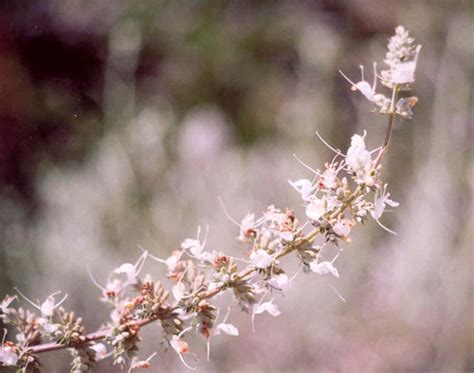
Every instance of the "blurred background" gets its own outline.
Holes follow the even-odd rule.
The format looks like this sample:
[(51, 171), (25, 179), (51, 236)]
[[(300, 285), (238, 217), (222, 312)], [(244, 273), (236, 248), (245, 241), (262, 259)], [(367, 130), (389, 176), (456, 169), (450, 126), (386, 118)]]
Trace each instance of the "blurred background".
[[(101, 294), (87, 276), (87, 265), (103, 284), (110, 270), (139, 256), (138, 244), (164, 258), (186, 237), (194, 237), (197, 225), (210, 224), (209, 248), (240, 256), (245, 249), (236, 243), (237, 228), (225, 217), (216, 197), (221, 196), (231, 214), (239, 220), (249, 211), (259, 212), (272, 203), (304, 213), (298, 196), (286, 182), (310, 175), (292, 156), (293, 152), (317, 169), (333, 156), (315, 136), (316, 130), (337, 148), (346, 149), (354, 132), (368, 131), (368, 142), (373, 148), (382, 142), (386, 125), (383, 117), (370, 113), (370, 106), (337, 72), (340, 68), (352, 79), (359, 80), (358, 64), (382, 63), (387, 41), (398, 24), (404, 25), (422, 46), (414, 94), (420, 98), (412, 121), (397, 120), (391, 148), (385, 160), (384, 177), (399, 208), (383, 217), (384, 224), (399, 232), (394, 237), (373, 223), (358, 227), (338, 262), (341, 279), (300, 275), (284, 298), (276, 299), (283, 313), (278, 317), (259, 317), (253, 334), (248, 316), (233, 310), (230, 320), (239, 327), (241, 337), (214, 338), (210, 363), (205, 363), (205, 343), (196, 339), (191, 346), (202, 358), (194, 363), (203, 371), (430, 372), (474, 371), (473, 269), (473, 225), (472, 202), (473, 172), (472, 141), (474, 50), (474, 12), (471, 0), (393, 1), (360, 0), (282, 1), (210, 1), (190, 0), (154, 1), (17, 0), (0, 2), (0, 295), (11, 294), (16, 285), (32, 298), (42, 299), (58, 289), (70, 294), (66, 306), (82, 315), (89, 330), (95, 330), (109, 313), (97, 300)], [(141, 357), (159, 349), (152, 371), (184, 371), (175, 353), (162, 353), (159, 328), (147, 327)], [(65, 372), (70, 359), (65, 351), (41, 357), (48, 372)], [(151, 264), (145, 269), (160, 278), (165, 268)], [(96, 371), (113, 372), (117, 370), (104, 360)], [(332, 286), (346, 298), (345, 304), (336, 296)]]

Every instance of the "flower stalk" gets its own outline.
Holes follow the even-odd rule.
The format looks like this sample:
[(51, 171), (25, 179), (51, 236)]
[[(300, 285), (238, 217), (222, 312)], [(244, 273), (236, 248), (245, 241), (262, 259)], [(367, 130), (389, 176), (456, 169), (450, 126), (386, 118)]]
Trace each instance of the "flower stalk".
[[(312, 178), (288, 182), (300, 194), (306, 213), (300, 221), (291, 209), (280, 210), (271, 204), (258, 219), (253, 213), (247, 214), (240, 223), (230, 218), (239, 228), (238, 239), (247, 250), (243, 258), (235, 258), (220, 252), (206, 250), (207, 230), (202, 240), (200, 227), (195, 238), (188, 238), (166, 259), (159, 258), (145, 250), (135, 263), (125, 263), (113, 270), (105, 286), (100, 285), (90, 274), (92, 279), (102, 292), (101, 300), (111, 308), (110, 318), (100, 330), (85, 335), (81, 319), (65, 311), (61, 304), (66, 300), (66, 296), (56, 303), (55, 298), (59, 293), (53, 293), (41, 304), (32, 302), (18, 290), (19, 295), (40, 311), (41, 315), (11, 305), (18, 297), (6, 296), (0, 305), (0, 324), (17, 329), (16, 342), (3, 340), (0, 350), (0, 366), (14, 366), (28, 373), (40, 372), (38, 355), (68, 348), (73, 356), (71, 372), (78, 373), (91, 371), (97, 361), (112, 356), (116, 365), (129, 366), (129, 372), (136, 369), (150, 367), (154, 354), (142, 361), (138, 357), (141, 327), (160, 321), (163, 341), (168, 349), (174, 350), (187, 368), (194, 369), (185, 358), (192, 350), (184, 338), (193, 331), (205, 340), (209, 351), (211, 339), (221, 334), (238, 336), (238, 329), (227, 321), (231, 311), (230, 306), (225, 317), (219, 324), (219, 308), (210, 302), (220, 293), (231, 290), (242, 311), (251, 313), (253, 327), (255, 317), (265, 312), (275, 317), (280, 315), (275, 297), (283, 294), (300, 271), (290, 279), (286, 273), (281, 259), (293, 253), (297, 255), (302, 272), (339, 277), (339, 272), (334, 264), (339, 254), (329, 260), (324, 248), (351, 243), (350, 235), (354, 226), (371, 218), (388, 231), (394, 233), (379, 222), (387, 205), (394, 207), (399, 204), (389, 198), (386, 185), (381, 180), (381, 163), (391, 141), (395, 117), (410, 119), (413, 114), (412, 109), (417, 101), (416, 97), (398, 98), (399, 92), (411, 89), (420, 46), (413, 45), (414, 41), (400, 25), (389, 42), (385, 62), (388, 68), (379, 75), (374, 62), (374, 81), (372, 85), (365, 81), (362, 68), (362, 81), (354, 83), (341, 72), (354, 91), (359, 91), (374, 107), (374, 111), (388, 117), (388, 124), (384, 140), (374, 159), (365, 144), (366, 132), (352, 136), (350, 146), (345, 154), (330, 147), (337, 153), (331, 163), (326, 163), (323, 170), (315, 170), (304, 164), (312, 172)], [(173, 284), (168, 290), (161, 281), (154, 281), (150, 275), (141, 275), (145, 260), (153, 260), (166, 267), (168, 280)], [(377, 80), (392, 90), (391, 99), (376, 91)], [(236, 260), (245, 262), (247, 266), (239, 270)]]

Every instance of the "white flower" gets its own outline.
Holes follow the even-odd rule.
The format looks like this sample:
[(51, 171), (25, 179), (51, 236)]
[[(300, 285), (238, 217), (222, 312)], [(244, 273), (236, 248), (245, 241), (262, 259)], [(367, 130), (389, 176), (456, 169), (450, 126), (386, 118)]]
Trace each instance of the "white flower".
[(173, 335), (171, 339), (169, 342), (170, 345), (178, 355), (181, 361), (188, 369), (194, 370), (197, 368), (194, 368), (188, 365), (185, 361), (182, 355), (183, 354), (188, 353), (190, 352), (189, 345), (183, 340), (181, 338), (183, 334), (192, 329), (192, 327), (188, 327), (182, 331), (177, 335)]
[(168, 271), (173, 272), (177, 269), (176, 268), (177, 264), (181, 257), (182, 253), (183, 252), (178, 251), (174, 251), (165, 261), (166, 266), (167, 264)]
[(121, 280), (117, 278), (111, 278), (107, 283), (105, 289), (103, 289), (103, 294), (106, 298), (110, 295), (114, 296), (118, 294), (123, 290), (125, 286)]
[(396, 207), (399, 206), (399, 203), (389, 199), (390, 194), (386, 192), (387, 185), (385, 185), (382, 191), (382, 195), (380, 195), (380, 189), (378, 189), (375, 195), (374, 204), (374, 209), (371, 213), (372, 217), (376, 220), (380, 219), (380, 218), (383, 214), (385, 210), (385, 206), (388, 205), (392, 207)]
[(417, 61), (416, 59), (408, 62), (403, 62), (396, 65), (392, 71), (392, 82), (396, 84), (406, 84), (413, 83), (415, 80), (414, 75), (416, 67)]
[(49, 317), (53, 316), (54, 310), (55, 308), (59, 307), (62, 303), (67, 297), (67, 293), (61, 301), (56, 304), (55, 303), (55, 297), (59, 292), (58, 293), (54, 293), (47, 297), (47, 299), (42, 303), (40, 308), (42, 316), (45, 317)]
[(142, 269), (149, 253), (145, 250), (139, 258), (135, 264), (125, 263), (121, 265), (112, 272), (115, 274), (122, 274), (126, 276), (127, 280), (125, 285), (136, 285), (138, 282), (138, 276)]
[(187, 238), (181, 244), (181, 248), (186, 250), (190, 250), (193, 254), (196, 252), (200, 252), (201, 248), (201, 244), (199, 240), (195, 239)]
[(364, 66), (360, 66), (362, 80), (356, 83), (351, 80), (341, 71), (339, 71), (344, 78), (352, 85), (351, 90), (358, 91), (368, 100), (379, 107), (379, 111), (383, 112), (387, 110), (390, 100), (382, 94), (376, 93), (376, 89), (378, 76), (376, 62), (373, 65), (373, 81), (371, 86), (368, 81), (365, 80), (364, 73)]
[(346, 163), (350, 171), (355, 172), (355, 179), (356, 183), (361, 184), (365, 184), (368, 186), (373, 186), (375, 181), (372, 175), (371, 177), (372, 165), (372, 161), (371, 154), (366, 148), (364, 139), (366, 134), (365, 130), (363, 136), (358, 135), (354, 135), (351, 141), (351, 145), (348, 150), (346, 156)]
[(185, 249), (184, 249), (180, 251), (177, 250), (173, 251), (169, 257), (165, 260), (158, 257), (150, 254), (148, 252), (148, 257), (158, 262), (166, 265), (169, 272), (174, 272), (179, 261)]
[(335, 268), (331, 262), (326, 261), (320, 262), (322, 263), (317, 263), (317, 261), (314, 261), (310, 263), (310, 267), (311, 271), (317, 274), (326, 274), (330, 273), (334, 276), (338, 278), (339, 274), (336, 268)]
[(51, 334), (57, 331), (60, 325), (51, 323), (50, 322), (48, 318), (38, 318), (37, 320), (38, 324), (42, 327), (45, 332)]
[(17, 296), (12, 296), (6, 295), (2, 301), (0, 305), (0, 309), (3, 314), (9, 313), (8, 312), (8, 310), (11, 303), (15, 300), (16, 300)]
[[(264, 312), (266, 312), (275, 317), (279, 315), (281, 313), (278, 309), (277, 305), (273, 304), (273, 300), (270, 300), (272, 301), (257, 304), (253, 306), (252, 315), (252, 330), (255, 331), (254, 321), (255, 319), (255, 315), (260, 314)], [(260, 301), (261, 302), (263, 301), (263, 297)]]
[(155, 352), (149, 356), (146, 360), (139, 360), (139, 358), (135, 356), (135, 357), (132, 358), (130, 367), (128, 371), (128, 373), (130, 373), (134, 370), (144, 368), (149, 368), (152, 366), (150, 362), (153, 357), (157, 355), (157, 352)]
[(54, 293), (48, 296), (44, 302), (40, 305), (36, 304), (23, 294), (19, 289), (15, 288), (16, 291), (29, 303), (34, 307), (41, 311), (42, 318), (49, 318), (53, 316), (54, 310), (62, 304), (67, 298), (69, 294), (65, 294), (65, 295), (59, 302), (55, 304), (55, 296), (61, 293), (59, 291)]
[(239, 241), (246, 242), (251, 238), (254, 229), (256, 228), (257, 224), (255, 220), (255, 214), (253, 213), (249, 213), (245, 215), (240, 224), (239, 235), (237, 238)]
[(367, 166), (371, 161), (371, 157), (370, 152), (366, 150), (365, 141), (364, 142), (365, 132), (363, 136), (357, 135), (353, 135), (351, 141), (351, 145), (347, 152), (346, 158), (346, 162), (349, 167), (352, 171), (365, 170)]
[(347, 237), (349, 234), (353, 225), (351, 221), (346, 219), (340, 219), (335, 223), (333, 227), (333, 231), (338, 235), (342, 237)]
[(172, 338), (169, 343), (170, 343), (171, 346), (178, 354), (187, 353), (189, 352), (189, 346), (186, 342), (175, 335), (173, 335)]
[(222, 333), (233, 336), (238, 336), (239, 334), (239, 332), (237, 328), (233, 325), (229, 323), (222, 323), (217, 325), (213, 332), (213, 335), (219, 335)]
[(8, 315), (9, 315), (13, 309), (9, 308), (12, 302), (17, 299), (17, 296), (12, 296), (6, 295), (2, 301), (0, 305), (0, 321), (3, 320), (3, 321), (8, 323), (9, 321)]
[(2, 346), (0, 349), (0, 361), (1, 365), (6, 366), (16, 366), (17, 362), (18, 362), (19, 356), (13, 351), (11, 347), (7, 346)]
[(200, 235), (201, 229), (202, 228), (198, 227), (196, 239), (186, 238), (181, 244), (181, 248), (184, 250), (189, 250), (192, 255), (197, 258), (200, 259), (205, 246), (209, 229), (208, 225), (207, 227), (206, 225), (206, 233), (204, 239), (202, 243), (200, 241)]
[(274, 301), (268, 301), (270, 302), (265, 302), (261, 304), (254, 305), (253, 312), (253, 314), (260, 314), (264, 312), (266, 312), (275, 317), (279, 315), (281, 313), (278, 309), (277, 305), (272, 302)]
[(278, 209), (275, 208), (274, 205), (270, 205), (264, 213), (264, 217), (263, 218), (266, 222), (270, 223), (274, 223), (277, 225), (281, 225), (285, 223), (287, 219), (287, 216)]
[(216, 251), (211, 251), (213, 252), (203, 252), (200, 259), (211, 264), (213, 264), (216, 259), (219, 255), (220, 254)]
[(357, 148), (361, 148), (365, 149), (365, 138), (366, 134), (364, 130), (364, 135), (362, 136), (355, 134), (351, 137), (351, 147)]
[(301, 179), (296, 181), (292, 181), (288, 180), (288, 183), (296, 190), (300, 193), (303, 200), (304, 201), (308, 201), (311, 199), (311, 195), (314, 191), (316, 188), (316, 186), (313, 186), (311, 181), (306, 179)]
[(123, 274), (125, 275), (127, 279), (127, 283), (131, 284), (133, 285), (137, 283), (137, 272), (134, 264), (128, 263), (124, 263), (119, 267), (115, 269), (114, 269), (113, 273), (119, 274)]
[(333, 189), (337, 187), (337, 173), (335, 169), (331, 168), (327, 168), (323, 173), (321, 176), (321, 182), (323, 183), (324, 187), (329, 189)]
[(266, 251), (262, 249), (257, 249), (259, 250), (253, 251), (250, 255), (250, 260), (253, 266), (257, 268), (264, 269), (271, 265), (273, 258)]
[(312, 220), (319, 220), (326, 212), (326, 206), (325, 201), (317, 198), (313, 198), (310, 203), (306, 206), (306, 211), (305, 209), (306, 216)]
[(410, 88), (410, 84), (415, 81), (414, 75), (421, 46), (420, 45), (414, 46), (414, 39), (410, 37), (408, 31), (401, 26), (399, 26), (394, 30), (396, 31), (395, 35), (390, 38), (388, 45), (388, 51), (384, 60), (389, 69), (381, 72), (381, 80), (384, 85), (390, 88), (397, 86), (402, 89), (405, 90)]
[(272, 277), (268, 282), (271, 286), (277, 289), (279, 289), (283, 291), (289, 288), (290, 284), (290, 281), (287, 275), (283, 273), (282, 273)]

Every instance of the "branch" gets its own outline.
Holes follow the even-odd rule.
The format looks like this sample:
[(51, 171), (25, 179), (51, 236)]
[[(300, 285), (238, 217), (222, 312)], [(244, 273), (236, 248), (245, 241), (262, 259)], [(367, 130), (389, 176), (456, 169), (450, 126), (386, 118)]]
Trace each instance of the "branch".
[[(316, 228), (295, 243), (289, 243), (285, 249), (275, 257), (278, 259), (285, 256), (306, 244), (313, 242), (314, 240), (320, 232), (320, 228)], [(38, 354), (71, 348), (72, 346), (52, 342), (50, 343), (46, 343), (28, 347), (28, 350), (33, 354)], [(103, 340), (111, 333), (111, 328), (107, 328), (90, 333), (85, 336), (83, 342), (84, 344), (95, 341)], [(154, 317), (146, 318), (141, 320), (131, 321), (126, 324), (127, 327), (138, 327), (140, 328), (161, 319), (158, 315)], [(331, 214), (331, 219), (342, 213), (349, 205), (360, 193), (363, 187), (359, 186), (354, 192), (343, 207), (336, 210)], [(199, 294), (199, 299), (209, 299), (229, 288), (222, 286)], [(237, 275), (239, 279), (244, 279), (256, 271), (256, 267), (249, 265)]]
[[(383, 227), (379, 220), (387, 206), (398, 206), (390, 199), (380, 175), (381, 164), (390, 143), (396, 114), (409, 119), (417, 98), (400, 99), (396, 105), (399, 89), (407, 90), (414, 81), (414, 71), (420, 47), (412, 45), (413, 41), (403, 27), (397, 27), (395, 36), (390, 39), (388, 52), (385, 61), (389, 68), (378, 75), (374, 63), (374, 82), (371, 87), (364, 79), (362, 66), (362, 80), (355, 84), (343, 74), (352, 85), (352, 90), (358, 91), (377, 107), (375, 111), (389, 116), (384, 141), (375, 159), (365, 145), (365, 135), (354, 135), (346, 155), (338, 151), (331, 163), (326, 163), (324, 171), (314, 171), (313, 180), (301, 179), (289, 184), (300, 193), (305, 208), (306, 222), (300, 225), (293, 212), (287, 209), (283, 212), (271, 205), (257, 221), (253, 213), (246, 215), (240, 225), (239, 240), (247, 244), (249, 249), (247, 266), (240, 272), (232, 258), (220, 253), (205, 251), (207, 232), (201, 241), (199, 228), (196, 239), (188, 238), (181, 243), (181, 251), (175, 251), (166, 260), (154, 257), (145, 250), (135, 264), (125, 263), (113, 271), (105, 288), (99, 285), (104, 294), (102, 300), (114, 307), (114, 316), (108, 326), (85, 335), (81, 319), (59, 307), (66, 297), (56, 304), (54, 297), (59, 293), (53, 293), (41, 305), (24, 298), (41, 312), (41, 318), (22, 308), (17, 309), (9, 306), (16, 297), (5, 297), (0, 306), (0, 324), (11, 325), (19, 332), (21, 343), (3, 342), (0, 349), (0, 366), (16, 366), (29, 373), (39, 371), (39, 363), (35, 355), (65, 349), (72, 349), (74, 372), (85, 372), (91, 370), (97, 359), (104, 358), (94, 348), (94, 342), (105, 340), (113, 347), (114, 364), (130, 364), (130, 371), (139, 367), (149, 367), (151, 357), (140, 362), (137, 357), (140, 328), (157, 321), (161, 322), (163, 337), (178, 355), (185, 366), (189, 368), (182, 355), (189, 352), (189, 347), (183, 339), (184, 334), (194, 328), (208, 340), (216, 332), (237, 335), (238, 329), (226, 322), (228, 315), (216, 326), (218, 309), (208, 301), (223, 291), (231, 288), (244, 311), (252, 311), (252, 322), (255, 315), (266, 311), (274, 317), (280, 313), (272, 300), (262, 303), (268, 292), (283, 291), (282, 281), (290, 282), (278, 260), (295, 251), (305, 271), (321, 275), (330, 273), (339, 278), (339, 273), (333, 264), (338, 255), (331, 260), (321, 260), (323, 247), (329, 243), (350, 242), (349, 235), (354, 225), (371, 217)], [(167, 266), (169, 278), (175, 281), (172, 291), (175, 302), (167, 302), (171, 292), (147, 276), (143, 281), (138, 277), (148, 256)], [(377, 79), (392, 90), (391, 99), (375, 92)], [(326, 239), (321, 246), (313, 243), (320, 234)], [(39, 344), (45, 336), (58, 342)], [(308, 226), (314, 227), (307, 233), (302, 232)], [(260, 275), (258, 281), (252, 278), (254, 274)]]

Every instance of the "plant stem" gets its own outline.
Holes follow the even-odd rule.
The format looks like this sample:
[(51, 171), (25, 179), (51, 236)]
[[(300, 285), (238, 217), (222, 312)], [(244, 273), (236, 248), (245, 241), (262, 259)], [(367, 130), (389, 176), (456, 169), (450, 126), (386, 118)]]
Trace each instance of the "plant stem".
[[(387, 131), (383, 145), (379, 152), (374, 165), (374, 170), (377, 169), (381, 162), (384, 154), (390, 142), (395, 116), (394, 105), (399, 87), (395, 86), (392, 93), (392, 98)], [(277, 254), (276, 259), (283, 257), (296, 250), (303, 245), (312, 242), (321, 231), (320, 227), (317, 227), (303, 237), (296, 241), (288, 244), (281, 252)], [(27, 350), (33, 354), (37, 354), (65, 349), (74, 347), (64, 345), (58, 343), (52, 342), (28, 347)], [(333, 219), (340, 215), (364, 189), (365, 185), (361, 183), (341, 206), (329, 215), (329, 220)], [(105, 339), (112, 329), (108, 328), (87, 334), (84, 339), (84, 343), (101, 340)], [(160, 319), (160, 315), (157, 315), (144, 319), (129, 322), (126, 326), (142, 327)], [(226, 285), (204, 292), (199, 295), (199, 299), (208, 299), (227, 289)], [(249, 276), (256, 271), (255, 266), (249, 265), (238, 274), (239, 279), (243, 279)]]
[(374, 168), (377, 169), (381, 162), (385, 154), (390, 142), (393, 130), (393, 127), (396, 115), (395, 106), (395, 101), (396, 101), (399, 89), (397, 85), (393, 86), (392, 94), (390, 108), (388, 115), (388, 124), (384, 142), (378, 154), (374, 164)]
[[(318, 227), (313, 230), (296, 242), (288, 244), (288, 246), (278, 254), (276, 258), (278, 259), (290, 253), (305, 244), (313, 241), (320, 232), (320, 228)], [(33, 346), (27, 348), (31, 353), (36, 354), (60, 350), (72, 347), (57, 343), (52, 342)], [(110, 328), (86, 334), (84, 343), (105, 339), (111, 330)], [(136, 326), (141, 327), (160, 319), (160, 315), (157, 315), (152, 317), (140, 320), (130, 322), (124, 325), (131, 326)], [(346, 202), (346, 203), (331, 214), (331, 217), (336, 216), (345, 210), (350, 203), (361, 191), (360, 185), (353, 193)], [(222, 286), (205, 292), (199, 295), (199, 299), (209, 299), (226, 289), (226, 286)], [(239, 279), (243, 279), (254, 273), (256, 269), (251, 264), (238, 274)]]

